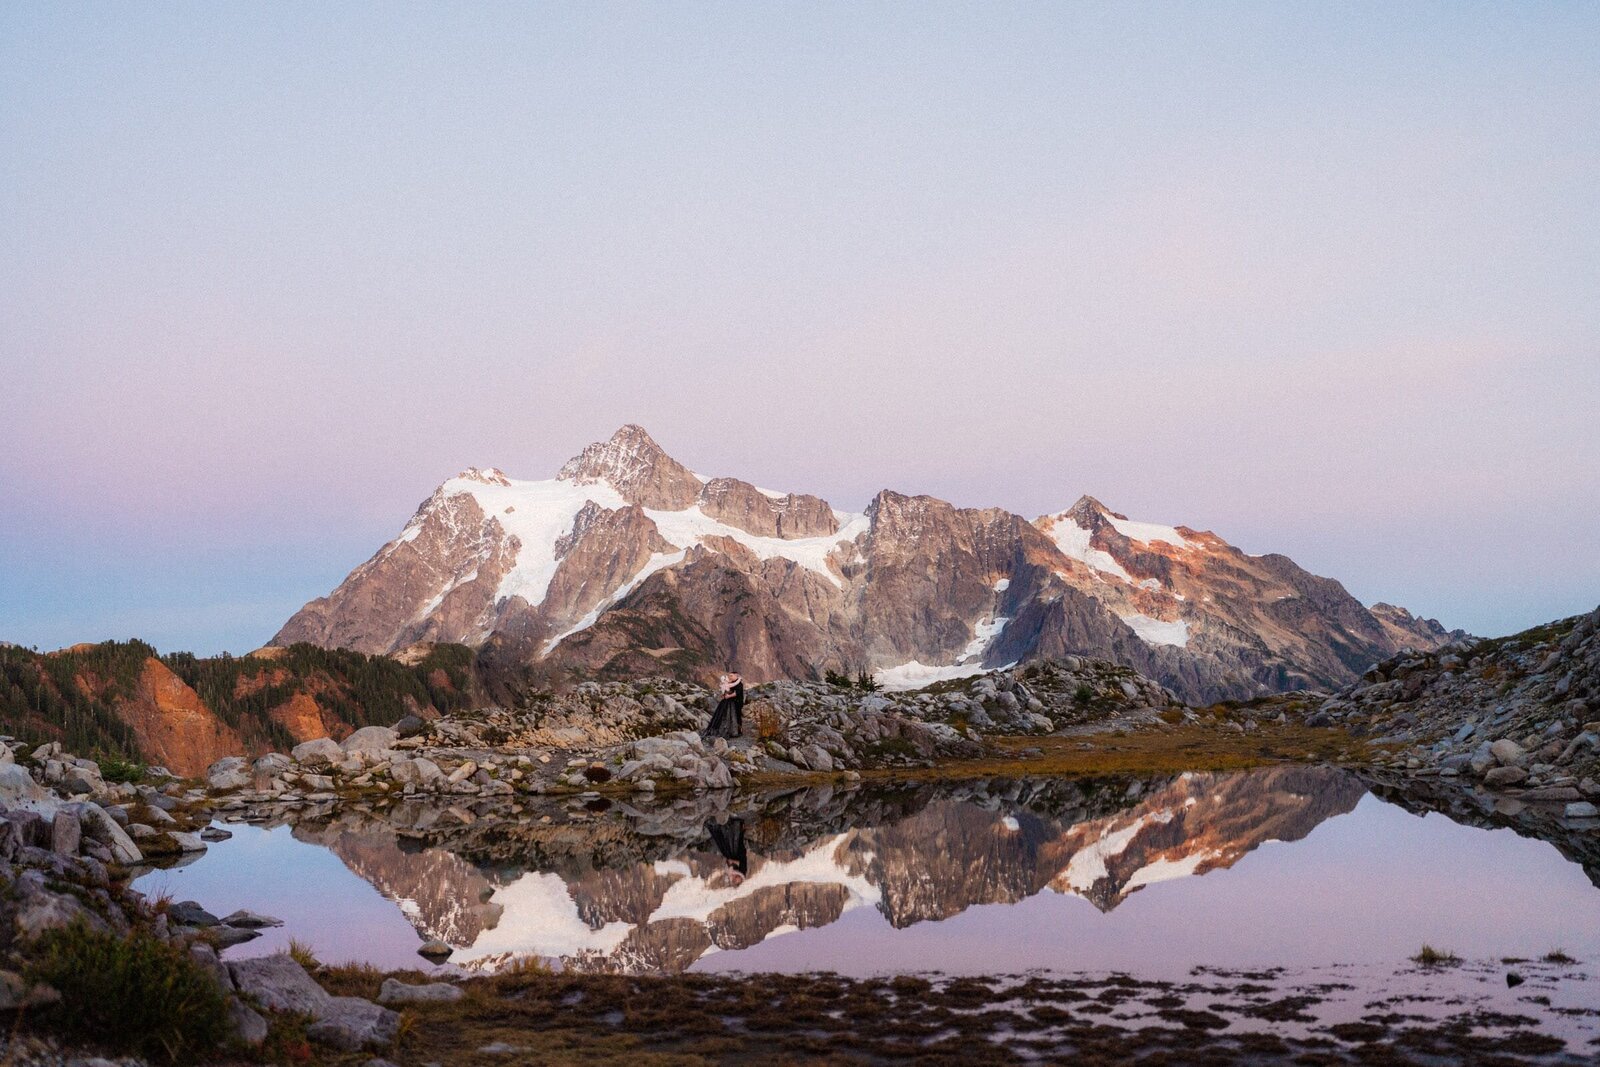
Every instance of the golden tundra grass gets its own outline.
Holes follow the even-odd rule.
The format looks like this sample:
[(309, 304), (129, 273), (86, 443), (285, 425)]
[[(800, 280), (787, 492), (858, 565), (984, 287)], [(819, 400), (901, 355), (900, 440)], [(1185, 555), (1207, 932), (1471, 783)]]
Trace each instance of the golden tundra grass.
[[(892, 768), (861, 771), (863, 781), (886, 782), (913, 778), (922, 781), (1035, 776), (1096, 776), (1106, 774), (1167, 774), (1188, 771), (1234, 771), (1282, 763), (1363, 763), (1382, 751), (1337, 729), (1307, 727), (1297, 724), (1263, 723), (1252, 733), (1239, 733), (1204, 723), (1184, 726), (1146, 726), (1124, 735), (1109, 733), (1035, 737), (997, 737), (988, 739), (989, 754), (976, 759), (948, 761), (926, 768)], [(837, 775), (756, 774), (744, 781), (755, 787), (797, 784)]]

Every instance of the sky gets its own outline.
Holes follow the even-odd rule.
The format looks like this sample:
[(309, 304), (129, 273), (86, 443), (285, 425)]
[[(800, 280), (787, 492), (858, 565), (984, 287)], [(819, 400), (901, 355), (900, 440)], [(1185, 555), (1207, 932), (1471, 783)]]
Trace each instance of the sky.
[(883, 487), (1040, 516), (1089, 493), (1132, 517), (1212, 530), (1250, 552), (1281, 551), (1368, 601), (1387, 600), (1480, 634), (1501, 634), (1600, 605), (1600, 5), (1567, 3), (799, 4), (11, 3), (0, 5), (0, 638), (41, 647), (137, 635), (164, 649), (248, 652), (395, 534), (436, 484), (469, 464), (544, 478), (584, 445), (634, 421), (694, 470), (822, 496), (853, 511)]

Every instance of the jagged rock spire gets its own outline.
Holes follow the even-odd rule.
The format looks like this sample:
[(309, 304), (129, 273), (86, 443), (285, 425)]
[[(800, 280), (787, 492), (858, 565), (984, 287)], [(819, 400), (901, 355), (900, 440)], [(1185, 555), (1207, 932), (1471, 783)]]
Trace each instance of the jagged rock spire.
[(607, 483), (631, 504), (662, 510), (678, 510), (691, 506), (699, 495), (702, 482), (693, 472), (667, 455), (642, 427), (629, 423), (620, 428), (606, 441), (589, 445), (564, 465), (557, 475), (558, 479), (582, 484)]

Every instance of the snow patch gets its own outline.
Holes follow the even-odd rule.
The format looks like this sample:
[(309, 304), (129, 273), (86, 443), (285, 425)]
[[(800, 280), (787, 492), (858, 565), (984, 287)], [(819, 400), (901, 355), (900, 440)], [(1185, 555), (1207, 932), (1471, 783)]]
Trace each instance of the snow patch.
[(1007, 615), (983, 618), (974, 627), (974, 636), (958, 656), (955, 663), (947, 666), (931, 666), (916, 660), (874, 672), (874, 679), (886, 691), (901, 691), (919, 689), (937, 682), (977, 676), (989, 669), (981, 665), (982, 658), (1011, 620)]
[(1174, 817), (1170, 812), (1162, 811), (1141, 816), (1121, 830), (1113, 831), (1108, 827), (1099, 838), (1073, 853), (1066, 868), (1060, 877), (1069, 888), (1080, 893), (1088, 891), (1101, 879), (1109, 876), (1107, 860), (1121, 854), (1145, 826), (1152, 822), (1167, 823)]
[(1142, 867), (1130, 877), (1124, 888), (1125, 892), (1134, 890), (1142, 886), (1189, 876), (1195, 874), (1200, 865), (1212, 857), (1213, 853), (1205, 849), (1178, 860), (1172, 860), (1162, 857)]
[(1174, 527), (1159, 524), (1130, 521), (1106, 515), (1106, 519), (1120, 534), (1132, 540), (1148, 544), (1160, 542), (1167, 543), (1179, 548), (1194, 548), (1196, 544), (1183, 537)]
[(915, 659), (904, 664), (874, 672), (874, 678), (885, 691), (902, 691), (919, 689), (937, 682), (972, 677), (985, 673), (985, 668), (978, 664), (939, 666), (926, 665)]
[(974, 626), (974, 636), (956, 660), (958, 664), (979, 658), (998, 637), (1010, 620), (1010, 617), (1000, 616), (982, 620)]
[(583, 485), (561, 480), (533, 481), (504, 480), (504, 484), (459, 477), (446, 481), (439, 492), (447, 496), (465, 495), (473, 498), (486, 515), (492, 516), (506, 533), (520, 542), (515, 563), (502, 580), (495, 597), (496, 602), (519, 595), (534, 607), (543, 602), (557, 567), (556, 542), (572, 530), (577, 515), (590, 500), (613, 511), (628, 505), (606, 482)]
[(450, 580), (415, 616), (415, 620), (419, 621), (424, 619), (440, 606), (445, 598), (457, 588), (473, 581), (477, 578), (479, 570), (475, 567), (465, 575)]
[[(482, 471), (473, 468), (445, 482), (393, 543), (390, 548), (416, 539), (428, 517), (440, 517), (452, 528), (453, 536), (476, 536), (477, 529), (465, 530), (456, 514), (460, 500), (470, 499), (518, 545), (516, 558), (494, 594), (495, 604), (518, 595), (535, 607), (543, 603), (560, 561), (556, 555), (556, 542), (572, 531), (578, 513), (590, 502), (609, 510), (625, 509), (627, 502), (604, 480), (582, 485), (562, 478), (540, 481), (511, 480), (492, 468)], [(726, 537), (738, 542), (762, 559), (787, 558), (819, 574), (841, 589), (844, 583), (826, 562), (841, 543), (853, 541), (871, 526), (864, 514), (834, 511), (841, 530), (834, 535), (790, 540), (756, 536), (706, 516), (697, 506), (679, 512), (645, 511), (663, 537), (677, 548), (684, 551), (710, 537)], [(682, 552), (675, 556), (659, 554), (629, 584), (609, 595), (612, 603), (653, 572), (681, 561)], [(421, 618), (435, 610), (450, 591), (476, 577), (476, 572), (451, 580), (421, 611)], [(594, 622), (587, 619), (557, 638), (548, 647)]]
[(827, 559), (841, 542), (851, 541), (869, 529), (870, 523), (864, 514), (841, 513), (841, 528), (837, 533), (813, 538), (788, 539), (758, 536), (707, 516), (697, 505), (682, 511), (668, 512), (645, 509), (645, 514), (655, 523), (663, 538), (677, 547), (686, 549), (711, 537), (726, 537), (748, 548), (760, 559), (788, 559), (821, 575), (840, 589), (844, 582), (827, 566)]
[(880, 903), (881, 891), (865, 877), (850, 873), (840, 861), (840, 849), (850, 836), (847, 832), (828, 838), (792, 861), (769, 860), (739, 884), (713, 886), (701, 878), (683, 879), (669, 887), (660, 904), (646, 921), (651, 923), (670, 918), (687, 918), (704, 923), (715, 912), (729, 903), (768, 887), (807, 883), (843, 885), (848, 894), (844, 910)]
[(1149, 645), (1162, 645), (1178, 647), (1186, 647), (1189, 636), (1187, 622), (1183, 620), (1167, 621), (1136, 613), (1118, 617)]
[(1002, 578), (995, 582), (992, 587), (995, 592), (1003, 592), (1009, 589), (1011, 583), (1009, 578)]

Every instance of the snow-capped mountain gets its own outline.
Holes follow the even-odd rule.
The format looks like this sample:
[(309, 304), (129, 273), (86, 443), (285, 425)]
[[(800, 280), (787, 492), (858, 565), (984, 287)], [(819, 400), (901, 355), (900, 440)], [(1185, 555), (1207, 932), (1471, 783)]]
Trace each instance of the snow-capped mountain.
[(486, 663), (548, 676), (705, 675), (732, 663), (752, 679), (816, 676), (826, 669), (871, 670), (890, 686), (913, 686), (1038, 656), (1085, 653), (1126, 663), (1190, 699), (1238, 697), (1305, 686), (1342, 684), (1403, 645), (1431, 648), (1452, 637), (1440, 626), (1388, 605), (1362, 606), (1335, 581), (1308, 574), (1283, 555), (1248, 556), (1210, 532), (1128, 520), (1090, 497), (1032, 522), (1000, 509), (962, 509), (933, 498), (881, 491), (863, 513), (841, 512), (813, 495), (773, 492), (730, 477), (705, 478), (672, 459), (638, 426), (625, 426), (605, 442), (589, 445), (548, 481), (515, 481), (496, 469), (469, 469), (440, 485), (401, 532), (327, 596), (305, 605), (274, 638), (380, 653), (422, 642), (459, 642), (482, 648)]

